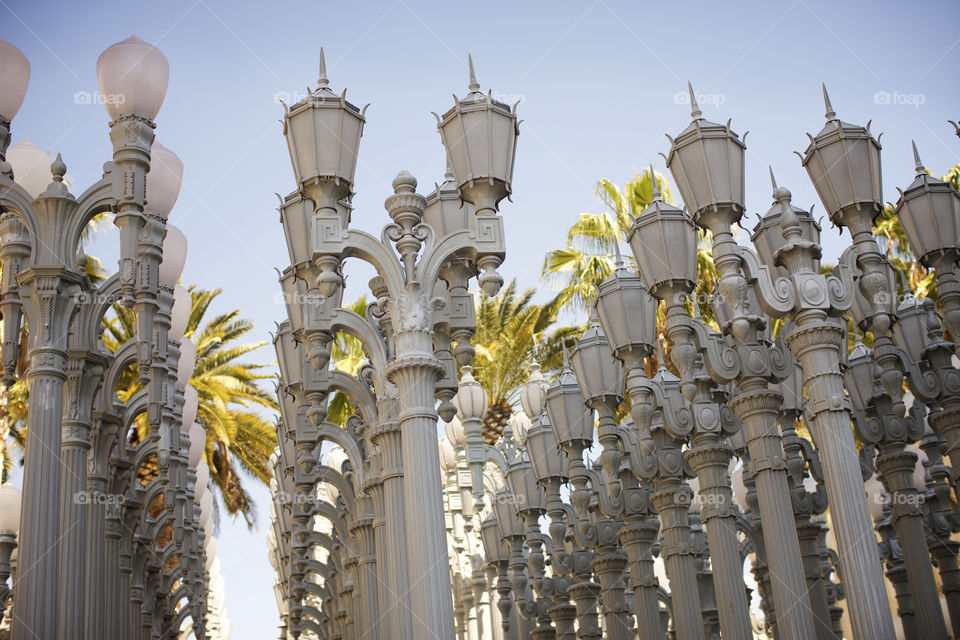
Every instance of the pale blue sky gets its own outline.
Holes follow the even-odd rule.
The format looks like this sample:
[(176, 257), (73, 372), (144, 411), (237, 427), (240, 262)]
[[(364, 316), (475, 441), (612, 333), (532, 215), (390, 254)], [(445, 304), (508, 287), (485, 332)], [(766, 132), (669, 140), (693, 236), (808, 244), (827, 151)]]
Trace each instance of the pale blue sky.
[[(96, 58), (105, 47), (132, 34), (158, 46), (170, 60), (171, 76), (166, 101), (158, 117), (158, 136), (185, 164), (184, 188), (170, 221), (183, 229), (191, 242), (183, 282), (225, 289), (216, 310), (239, 308), (256, 322), (255, 340), (267, 340), (274, 321), (284, 317), (273, 267), (288, 263), (274, 195), (294, 189), (276, 96), (298, 96), (315, 84), (319, 46), (325, 46), (332, 89), (348, 88), (353, 103), (371, 103), (357, 171), (354, 225), (374, 232), (388, 219), (382, 206), (396, 172), (406, 168), (420, 180), (422, 194), (443, 178), (443, 152), (430, 111), (443, 112), (467, 87), (467, 51), (473, 54), (480, 83), (511, 103), (520, 99), (521, 126), (512, 203), (502, 203), (509, 255), (500, 272), (527, 287), (536, 286), (544, 252), (563, 243), (565, 230), (580, 212), (601, 210), (592, 192), (601, 176), (622, 183), (651, 162), (665, 170), (658, 153), (669, 149), (664, 133), (678, 134), (689, 121), (685, 82), (692, 80), (706, 117), (748, 131), (747, 202), (751, 214), (765, 211), (771, 202), (767, 165), (773, 164), (779, 182), (793, 190), (795, 205), (809, 207), (817, 198), (795, 155), (824, 123), (820, 84), (826, 82), (839, 117), (884, 133), (884, 195), (890, 201), (914, 176), (910, 139), (916, 139), (925, 163), (939, 175), (959, 160), (960, 144), (947, 120), (960, 120), (956, 74), (960, 53), (960, 3), (751, 2), (728, 8), (717, 2), (644, 3), (604, 0), (577, 2), (273, 2), (268, 4), (210, 1), (44, 3), (33, 0), (0, 0), (0, 36), (18, 46), (32, 62), (32, 78), (24, 105), (13, 125), (13, 142), (26, 138), (63, 156), (79, 191), (96, 179), (110, 152), (105, 109), (82, 99), (96, 93)], [(276, 615), (264, 539), (267, 491), (254, 488), (261, 514), (258, 532), (223, 519), (219, 547), (235, 640), (275, 638)], [(115, 269), (115, 237), (99, 238), (90, 250)], [(826, 255), (835, 260), (841, 245), (835, 231), (825, 230)], [(357, 270), (348, 296), (358, 293), (368, 277)], [(272, 348), (263, 348), (258, 358), (273, 361)]]

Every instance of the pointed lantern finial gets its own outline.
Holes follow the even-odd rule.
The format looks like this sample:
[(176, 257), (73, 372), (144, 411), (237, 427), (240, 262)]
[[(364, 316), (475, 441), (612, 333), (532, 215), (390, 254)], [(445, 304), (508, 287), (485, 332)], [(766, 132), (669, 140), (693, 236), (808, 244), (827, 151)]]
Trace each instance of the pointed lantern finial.
[(479, 83), (477, 81), (474, 66), (472, 59), (472, 55), (468, 53), (468, 61), (470, 82), (468, 87), (471, 92), (475, 92), (479, 91), (480, 87)]
[(822, 89), (825, 106), (825, 118), (829, 121), (836, 119), (836, 114), (833, 108), (826, 88), (824, 83), (822, 83)]
[(917, 147), (915, 141), (911, 141), (915, 161), (915, 165), (918, 175), (927, 173), (923, 164), (919, 155)]
[(768, 165), (771, 182), (772, 188), (773, 193), (776, 194), (778, 187), (774, 174), (772, 167), (772, 165)]
[(615, 266), (615, 270), (620, 269), (624, 267), (624, 262), (621, 253), (619, 245), (619, 237), (614, 242)]
[(688, 81), (688, 88), (690, 100), (691, 108), (691, 117), (694, 119), (698, 119), (703, 115), (698, 105), (694, 91), (691, 82)]
[(329, 83), (326, 66), (324, 49), (321, 46), (319, 64), (318, 89), (324, 89), (328, 87)]
[(649, 167), (652, 189), (652, 200), (657, 200), (661, 198), (662, 194), (660, 190), (654, 169), (653, 163)]

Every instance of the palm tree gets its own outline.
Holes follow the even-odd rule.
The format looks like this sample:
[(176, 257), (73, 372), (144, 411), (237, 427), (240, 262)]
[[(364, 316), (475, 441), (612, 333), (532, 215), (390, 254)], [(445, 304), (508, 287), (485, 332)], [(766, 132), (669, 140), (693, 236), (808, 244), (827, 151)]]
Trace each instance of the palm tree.
[[(277, 443), (274, 424), (255, 409), (279, 410), (271, 394), (259, 387), (259, 381), (274, 377), (260, 371), (272, 365), (244, 363), (236, 361), (267, 343), (232, 344), (253, 329), (253, 323), (240, 317), (239, 309), (218, 315), (201, 325), (211, 303), (222, 293), (222, 289), (204, 290), (192, 285), (189, 289), (193, 302), (185, 336), (193, 340), (197, 348), (196, 364), (190, 383), (198, 392), (199, 402), (197, 420), (207, 433), (204, 455), (214, 485), (219, 491), (223, 506), (229, 514), (243, 516), (250, 528), (254, 525), (256, 512), (255, 506), (239, 475), (239, 470), (267, 485), (271, 477), (269, 459)], [(136, 335), (135, 315), (131, 309), (114, 304), (113, 315), (105, 320), (104, 343), (111, 352)], [(136, 372), (132, 367), (124, 374), (117, 391), (120, 400), (126, 400), (141, 388)], [(142, 438), (149, 427), (142, 419), (132, 437)]]
[(651, 170), (636, 174), (622, 189), (605, 178), (598, 180), (596, 194), (610, 211), (597, 214), (581, 213), (575, 223), (568, 230), (566, 248), (548, 251), (542, 269), (542, 275), (548, 284), (559, 287), (559, 311), (586, 311), (591, 307), (595, 294), (595, 287), (613, 272), (614, 266), (614, 247), (626, 241), (634, 220), (653, 200), (653, 174), (664, 201), (673, 204), (674, 199), (670, 185), (662, 174)]
[[(549, 285), (560, 286), (558, 311), (582, 312), (591, 309), (596, 293), (596, 287), (613, 272), (616, 260), (615, 251), (626, 239), (636, 217), (654, 201), (654, 179), (662, 200), (669, 204), (676, 204), (671, 187), (665, 176), (651, 169), (636, 175), (621, 189), (605, 178), (598, 181), (597, 195), (610, 211), (598, 214), (582, 213), (568, 231), (567, 246), (563, 249), (551, 250), (546, 256), (541, 274)], [(698, 235), (697, 264), (697, 282), (693, 297), (697, 304), (697, 309), (707, 323), (716, 324), (709, 302), (718, 278), (713, 261), (709, 233), (699, 230)], [(658, 310), (657, 333), (667, 352), (671, 344), (665, 333), (665, 308), (661, 305)], [(638, 268), (628, 251), (622, 258), (635, 273)], [(651, 374), (656, 364), (651, 360)]]
[(496, 442), (513, 411), (522, 386), (527, 380), (529, 363), (536, 360), (546, 372), (557, 368), (561, 365), (561, 345), (565, 342), (569, 346), (582, 331), (582, 327), (560, 327), (550, 331), (556, 320), (560, 303), (559, 296), (542, 305), (531, 304), (535, 289), (517, 294), (517, 284), (514, 278), (494, 299), (480, 292), (476, 301), (476, 330), (471, 342), (476, 351), (472, 366), (474, 375), (487, 393), (488, 405), (483, 421), (483, 434), (489, 444)]
[[(356, 376), (367, 362), (360, 340), (353, 336), (339, 332), (331, 344), (331, 358), (336, 369), (352, 376)], [(348, 417), (354, 413), (348, 397), (340, 392), (336, 392), (328, 404), (328, 419), (333, 423), (344, 426)], [(361, 296), (358, 300), (345, 307), (363, 317), (365, 316), (368, 304), (365, 296)]]

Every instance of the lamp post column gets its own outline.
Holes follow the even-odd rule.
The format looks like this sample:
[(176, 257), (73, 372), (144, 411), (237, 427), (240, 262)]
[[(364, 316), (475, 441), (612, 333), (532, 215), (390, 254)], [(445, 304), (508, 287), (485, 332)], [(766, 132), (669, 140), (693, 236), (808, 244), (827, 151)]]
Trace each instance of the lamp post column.
[(92, 423), (92, 403), (103, 376), (104, 365), (103, 358), (82, 352), (72, 353), (67, 365), (68, 402), (64, 406), (61, 451), (61, 461), (64, 471), (62, 476), (60, 521), (61, 525), (60, 588), (61, 599), (59, 617), (58, 637), (64, 640), (80, 640), (84, 634), (84, 606), (87, 541), (86, 521), (88, 516), (96, 517), (100, 502), (107, 497), (101, 493), (94, 495), (87, 491), (87, 471)]
[(26, 458), (28, 462), (24, 467), (21, 539), (18, 563), (23, 569), (17, 575), (13, 636), (19, 640), (35, 636), (45, 638), (55, 637), (61, 599), (58, 593), (59, 580), (60, 502), (62, 467), (60, 460), (63, 396), (67, 359), (66, 348), (70, 306), (83, 277), (56, 266), (35, 266), (21, 274), (20, 287), (29, 326), (33, 328), (29, 353), (30, 367), (27, 376), (30, 392), (28, 405)]
[(663, 542), (661, 552), (669, 579), (673, 610), (674, 627), (678, 640), (700, 640), (704, 638), (701, 620), (701, 605), (692, 550), (688, 511), (693, 495), (689, 487), (682, 479), (682, 461), (679, 443), (667, 434), (662, 427), (652, 429), (658, 463), (658, 472), (651, 500), (660, 517)]
[[(631, 514), (629, 510), (624, 513), (626, 522), (619, 532), (619, 539), (627, 554), (630, 579), (629, 585), (633, 593), (634, 605), (633, 609), (637, 622), (637, 631), (640, 637), (651, 640), (663, 638), (663, 630), (661, 626), (657, 593), (658, 584), (653, 567), (652, 546), (656, 543), (660, 527), (659, 521), (650, 511), (649, 506), (645, 509)], [(649, 485), (635, 488), (624, 485), (625, 506), (631, 503), (631, 493), (636, 493), (649, 505)]]

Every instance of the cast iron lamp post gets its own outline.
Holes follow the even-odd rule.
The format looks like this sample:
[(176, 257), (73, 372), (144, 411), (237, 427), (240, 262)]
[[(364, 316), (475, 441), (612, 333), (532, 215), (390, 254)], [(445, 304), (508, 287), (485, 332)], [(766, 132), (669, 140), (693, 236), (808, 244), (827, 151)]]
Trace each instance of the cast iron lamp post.
[[(495, 271), (504, 256), (502, 223), (496, 212), (499, 201), (510, 193), (517, 126), (516, 111), (480, 92), (471, 66), (470, 93), (437, 121), (461, 198), (475, 205), (475, 220), (462, 220), (457, 229), (434, 229), (424, 222), (427, 200), (415, 192), (417, 181), (404, 171), (394, 181), (394, 193), (384, 204), (393, 221), (384, 230), (382, 240), (349, 227), (351, 208), (349, 204), (364, 116), (360, 110), (330, 90), (322, 57), (319, 88), (304, 100), (285, 110), (284, 128), (300, 193), (313, 204), (313, 211), (301, 211), (302, 229), (309, 229), (310, 242), (298, 264), (313, 264), (315, 279), (307, 285), (329, 299), (342, 293), (342, 262), (353, 256), (373, 264), (378, 274), (377, 298), (381, 313), (389, 314), (389, 331), (394, 349), (383, 375), (397, 387), (399, 429), (403, 468), (418, 471), (404, 476), (403, 489), (407, 528), (407, 559), (412, 575), (422, 576), (418, 588), (410, 593), (414, 635), (432, 634), (446, 639), (454, 634), (452, 605), (441, 497), (441, 475), (436, 450), (435, 386), (446, 370), (434, 349), (435, 307), (444, 300), (435, 298), (437, 281), (449, 277), (448, 288), (459, 291), (463, 283), (451, 275), (450, 261), (466, 260), (480, 271), (479, 284), (490, 295), (495, 295), (503, 280)], [(307, 357), (317, 369), (326, 369), (332, 335), (306, 324)], [(458, 275), (477, 273), (472, 268)], [(396, 243), (396, 254), (388, 245)]]
[[(936, 583), (927, 548), (917, 490), (913, 478), (918, 459), (917, 453), (906, 450), (906, 445), (918, 441), (922, 435), (923, 421), (915, 415), (895, 416), (892, 406), (892, 400), (879, 383), (879, 368), (872, 352), (860, 342), (850, 354), (845, 375), (852, 402), (856, 410), (857, 432), (863, 442), (879, 447), (876, 465), (891, 500), (889, 521), (896, 532), (918, 623), (927, 635), (934, 638), (947, 638), (947, 633), (940, 605)], [(912, 306), (920, 306), (909, 296), (900, 309), (905, 311)], [(920, 322), (925, 322), (926, 313), (922, 313)]]
[[(111, 210), (121, 235), (120, 282), (122, 303), (137, 310), (138, 330), (148, 373), (153, 340), (152, 319), (157, 297), (156, 274), (162, 255), (159, 245), (165, 227), (163, 212), (147, 212), (146, 174), (150, 170), (154, 123), (166, 91), (169, 69), (166, 58), (155, 48), (133, 37), (108, 48), (98, 60), (98, 79), (102, 93), (114, 99), (104, 101), (112, 121), (113, 162), (105, 166), (104, 178), (77, 199), (70, 195), (62, 181), (67, 167), (58, 158), (51, 167), (53, 182), (36, 198), (12, 181), (11, 167), (4, 162), (0, 178), (0, 204), (5, 212), (3, 225), (20, 242), (4, 255), (5, 279), (2, 302), (5, 319), (3, 358), (5, 380), (9, 383), (16, 358), (14, 336), (18, 335), (22, 308), (31, 326), (45, 329), (31, 332), (29, 381), (31, 389), (28, 426), (31, 439), (25, 472), (21, 564), (33, 567), (18, 577), (14, 636), (19, 637), (29, 633), (52, 638), (58, 625), (63, 638), (83, 628), (74, 619), (83, 615), (72, 607), (83, 599), (73, 596), (64, 603), (71, 624), (58, 612), (57, 577), (60, 560), (59, 528), (52, 523), (74, 518), (69, 495), (60, 495), (73, 485), (61, 485), (61, 441), (70, 460), (84, 447), (72, 445), (84, 439), (82, 425), (61, 435), (65, 381), (67, 377), (68, 322), (81, 302), (79, 293), (91, 290), (81, 269), (77, 269), (79, 238), (88, 221), (96, 214)], [(9, 124), (22, 102), (29, 74), (29, 63), (12, 47), (3, 42), (1, 67), (7, 69), (0, 116), (1, 141), (4, 153), (9, 142)], [(83, 538), (79, 535), (64, 542), (64, 551), (74, 558), (85, 553), (69, 544)], [(140, 237), (146, 232), (150, 248), (146, 253)]]
[[(714, 403), (714, 382), (698, 365), (694, 375), (696, 390), (691, 409), (679, 393), (665, 393), (664, 386), (646, 379), (642, 360), (650, 355), (656, 342), (656, 299), (649, 295), (642, 279), (626, 270), (618, 259), (614, 273), (598, 287), (596, 308), (615, 357), (623, 361), (627, 368), (627, 388), (640, 446), (631, 457), (638, 458), (652, 450), (650, 423), (655, 404), (662, 408), (664, 425), (675, 438), (691, 441), (685, 457), (697, 474), (703, 489), (701, 514), (710, 543), (714, 579), (721, 585), (716, 591), (721, 604), (719, 608), (724, 635), (731, 638), (749, 638), (751, 630), (736, 536), (730, 490), (726, 470), (733, 451), (725, 444), (720, 427), (730, 429), (735, 425), (728, 408)], [(654, 608), (648, 611), (650, 623), (660, 625)], [(659, 200), (658, 187), (654, 185), (654, 206), (667, 206)], [(638, 252), (648, 262), (657, 258)], [(651, 598), (651, 608), (657, 604), (655, 598)], [(642, 460), (634, 460), (635, 464), (642, 465)]]
[[(950, 185), (928, 174), (924, 168), (914, 145), (917, 176), (913, 183), (903, 191), (896, 205), (896, 211), (912, 248), (923, 265), (935, 270), (938, 280), (938, 297), (943, 309), (942, 320), (955, 344), (960, 336), (960, 283), (957, 263), (960, 258), (960, 197)], [(905, 310), (899, 310), (902, 342), (917, 345), (907, 352), (922, 368), (933, 372), (940, 381), (940, 393), (936, 401), (942, 410), (930, 415), (931, 426), (942, 435), (947, 444), (947, 455), (951, 461), (955, 495), (960, 497), (960, 374), (952, 364), (952, 345), (943, 340), (935, 310), (926, 308), (910, 311), (911, 321), (903, 317)]]

